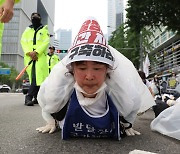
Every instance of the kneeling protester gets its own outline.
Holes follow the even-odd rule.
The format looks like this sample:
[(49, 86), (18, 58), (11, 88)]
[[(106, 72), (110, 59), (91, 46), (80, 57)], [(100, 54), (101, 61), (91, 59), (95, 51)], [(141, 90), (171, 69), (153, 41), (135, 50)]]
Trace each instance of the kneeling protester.
[[(46, 133), (46, 132), (53, 133), (55, 130), (55, 120), (62, 130), (62, 139), (68, 139), (72, 137), (101, 138), (112, 138), (118, 140), (125, 136), (140, 135), (140, 133), (132, 128), (132, 125), (141, 106), (142, 106), (141, 102), (151, 96), (147, 88), (143, 83), (132, 63), (128, 60), (116, 50), (109, 46), (108, 46), (104, 36), (98, 23), (93, 17), (85, 21), (76, 37), (72, 46), (68, 51), (66, 57), (55, 66), (51, 73), (42, 85), (38, 94), (38, 100), (42, 110), (42, 115), (47, 124), (45, 127), (36, 128), (39, 132)], [(121, 74), (119, 70), (120, 64), (119, 59), (122, 59), (122, 63), (126, 63), (127, 67), (123, 70), (120, 70), (125, 74)], [(144, 99), (143, 92), (148, 93)], [(136, 85), (140, 85), (138, 90)], [(120, 57), (117, 61), (116, 56)], [(154, 100), (150, 98), (149, 100)]]

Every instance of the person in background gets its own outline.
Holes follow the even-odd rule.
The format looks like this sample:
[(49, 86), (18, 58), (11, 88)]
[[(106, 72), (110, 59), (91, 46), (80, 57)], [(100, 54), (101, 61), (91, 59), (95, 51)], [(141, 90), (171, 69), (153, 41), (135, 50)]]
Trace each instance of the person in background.
[(153, 91), (151, 87), (151, 83), (146, 79), (146, 76), (144, 72), (142, 71), (138, 71), (138, 73), (141, 78), (143, 82), (148, 88), (152, 96), (154, 97), (154, 95)]
[(22, 34), (21, 43), (24, 53), (24, 64), (25, 66), (29, 65), (29, 66), (26, 71), (27, 71), (29, 78), (30, 83), (30, 87), (27, 94), (25, 98), (25, 105), (29, 106), (33, 106), (33, 105), (38, 103), (36, 98), (41, 84), (45, 79), (48, 75), (47, 55), (47, 52), (49, 44), (49, 34), (47, 25), (43, 26), (41, 22), (41, 17), (39, 13), (32, 13), (31, 18), (32, 25), (28, 26)]
[(159, 78), (156, 74), (150, 82), (151, 84), (151, 88), (154, 94), (154, 95), (159, 97), (161, 94), (163, 90), (162, 88), (163, 88), (161, 84), (163, 83), (161, 82), (160, 81), (160, 76)]
[(2, 43), (2, 38), (4, 26), (4, 23), (7, 23), (12, 19), (13, 15), (13, 10), (14, 4), (20, 1), (21, 0), (0, 0), (0, 56), (1, 58)]
[(161, 94), (160, 87), (160, 81), (158, 76), (156, 74), (153, 79), (153, 81), (155, 85), (158, 90), (158, 93), (156, 93), (160, 95)]
[(49, 48), (49, 52), (48, 53), (47, 60), (49, 72), (50, 73), (53, 67), (60, 61), (59, 57), (55, 54), (54, 55), (55, 49), (55, 48), (56, 47), (52, 46), (50, 47)]
[(176, 74), (177, 73), (173, 72), (172, 71), (171, 76), (168, 80), (168, 87), (171, 89), (175, 89), (178, 84), (177, 77), (176, 79)]

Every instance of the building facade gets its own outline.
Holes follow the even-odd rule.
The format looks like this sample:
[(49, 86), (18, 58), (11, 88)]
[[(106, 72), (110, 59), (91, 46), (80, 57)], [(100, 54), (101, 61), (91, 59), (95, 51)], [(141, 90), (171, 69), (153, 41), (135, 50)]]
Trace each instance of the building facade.
[(57, 39), (55, 39), (59, 41), (58, 48), (60, 50), (67, 50), (71, 47), (72, 43), (72, 30), (60, 29), (59, 28), (56, 32)]
[(54, 40), (53, 45), (57, 51), (58, 48), (59, 50), (59, 40), (55, 39)]
[[(42, 24), (47, 25), (49, 30), (50, 34), (54, 34), (54, 16), (55, 0), (51, 0), (51, 2), (47, 0), (32, 0), (34, 1), (21, 0), (20, 3), (16, 4), (14, 8), (14, 15), (11, 21), (5, 25), (3, 37), (2, 48), (2, 52), (1, 61), (9, 65), (9, 66), (13, 66), (19, 71), (23, 70), (24, 64), (24, 53), (21, 46), (20, 42), (21, 36), (27, 26), (31, 24), (31, 22), (30, 17), (33, 12), (37, 12), (41, 14), (42, 20)], [(53, 38), (52, 37), (51, 42), (53, 42)]]
[(116, 30), (124, 21), (124, 0), (108, 0), (108, 41), (111, 38), (112, 34), (112, 32)]
[(152, 75), (157, 74), (160, 76), (168, 76), (173, 72), (179, 73), (180, 71), (180, 36), (175, 33), (171, 31), (167, 31), (165, 26), (160, 29), (162, 30), (158, 29), (154, 32), (154, 37), (150, 39), (150, 43), (154, 48), (154, 50), (150, 53), (153, 58), (152, 57), (150, 68), (150, 74)]

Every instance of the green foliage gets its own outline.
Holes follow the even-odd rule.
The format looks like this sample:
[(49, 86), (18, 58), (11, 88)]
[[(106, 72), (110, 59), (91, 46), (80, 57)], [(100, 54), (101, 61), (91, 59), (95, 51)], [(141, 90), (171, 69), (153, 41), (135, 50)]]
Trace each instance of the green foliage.
[(117, 49), (118, 48), (124, 48), (125, 47), (125, 43), (123, 42), (127, 41), (125, 39), (125, 34), (124, 25), (122, 24), (121, 26), (112, 33), (112, 36), (110, 40), (109, 39), (109, 44)]
[(11, 87), (13, 87), (14, 83), (16, 88), (17, 88), (21, 86), (22, 80), (20, 80), (16, 81), (15, 79), (18, 74), (19, 74), (15, 68), (14, 67), (10, 67), (10, 66), (2, 62), (0, 62), (0, 66), (3, 68), (10, 68), (11, 72), (10, 75), (0, 75), (0, 84), (6, 84), (10, 86)]
[[(138, 70), (140, 63), (140, 61), (139, 63), (140, 55), (140, 34), (137, 33), (131, 29), (130, 29), (124, 26), (126, 25), (121, 25), (120, 27), (115, 30), (112, 34), (112, 36), (108, 43), (113, 47), (117, 49), (119, 51), (133, 63)], [(145, 29), (143, 29), (142, 32), (142, 43), (144, 55), (145, 55), (147, 51), (151, 51), (152, 50), (152, 46), (149, 44), (148, 39), (148, 38), (152, 36), (152, 33), (149, 31)]]
[(180, 4), (179, 0), (142, 0), (128, 0), (128, 8), (126, 9), (127, 13), (127, 23), (130, 28), (138, 33), (145, 27), (148, 26), (153, 28), (154, 27), (167, 26), (167, 29), (172, 31), (175, 32), (177, 31), (180, 35)]

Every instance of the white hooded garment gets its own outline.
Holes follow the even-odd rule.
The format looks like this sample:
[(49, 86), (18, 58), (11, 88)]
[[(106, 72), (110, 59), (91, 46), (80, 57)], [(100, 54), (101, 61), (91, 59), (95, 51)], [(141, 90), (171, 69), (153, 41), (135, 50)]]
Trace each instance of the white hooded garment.
[(166, 109), (159, 114), (151, 123), (151, 128), (153, 131), (157, 131), (162, 134), (166, 135), (170, 137), (172, 137), (176, 139), (180, 140), (180, 113), (179, 115), (180, 109), (180, 99), (176, 104)]
[[(135, 119), (138, 112), (144, 112), (155, 104), (153, 98), (145, 84), (142, 81), (136, 69), (130, 60), (129, 60), (119, 52), (115, 49), (113, 47), (109, 46), (111, 52), (115, 58), (114, 69), (109, 72), (110, 78), (106, 79), (107, 88), (106, 89), (116, 107), (119, 112), (128, 122), (133, 123)], [(68, 101), (73, 91), (73, 86), (75, 82), (73, 76), (67, 73), (69, 71), (66, 67), (66, 63), (68, 55), (56, 65), (52, 70), (50, 74), (41, 86), (38, 95), (38, 102), (41, 107), (43, 112), (50, 113), (54, 113), (60, 111)]]

